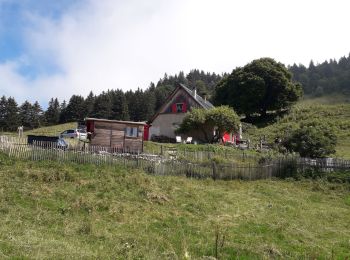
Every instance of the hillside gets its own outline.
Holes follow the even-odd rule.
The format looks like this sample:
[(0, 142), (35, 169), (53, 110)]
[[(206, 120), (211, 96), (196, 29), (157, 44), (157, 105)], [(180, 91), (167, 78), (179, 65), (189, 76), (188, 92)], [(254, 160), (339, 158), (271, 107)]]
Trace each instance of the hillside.
[(350, 235), (350, 197), (349, 186), (322, 182), (302, 181), (298, 182), (277, 180), (248, 182), (234, 181), (229, 182), (208, 180), (200, 181), (178, 177), (150, 176), (138, 171), (131, 171), (93, 166), (42, 162), (23, 162), (12, 160), (0, 154), (0, 254), (0, 258), (68, 258), (133, 259), (137, 258), (150, 259), (198, 259), (204, 256), (218, 256), (222, 259), (238, 257), (242, 259), (281, 258), (332, 258), (343, 259), (350, 256), (350, 245), (348, 239)]
[(69, 129), (73, 129), (77, 128), (77, 123), (75, 122), (70, 122), (72, 123), (68, 123), (51, 126), (43, 127), (28, 131), (25, 131), (26, 136), (27, 135), (31, 134), (36, 135), (41, 135), (56, 136), (58, 135), (65, 130)]
[(310, 120), (315, 120), (332, 128), (338, 138), (338, 142), (335, 156), (350, 159), (350, 107), (349, 98), (339, 95), (332, 95), (316, 98), (307, 98), (296, 104), (288, 114), (280, 118), (274, 123), (268, 126), (259, 128), (253, 127), (248, 128), (245, 134), (245, 136), (255, 141), (259, 140), (260, 137), (265, 135), (268, 141), (272, 143), (276, 136), (280, 136), (280, 137), (296, 128), (303, 123)]
[[(298, 127), (302, 123), (309, 120), (318, 120), (322, 123), (326, 124), (332, 128), (338, 137), (338, 144), (336, 148), (336, 154), (333, 156), (350, 159), (350, 100), (347, 96), (339, 94), (334, 94), (320, 97), (306, 97), (295, 105), (288, 114), (280, 118), (278, 118), (276, 122), (268, 126), (257, 128), (251, 126), (245, 129), (243, 134), (245, 138), (250, 138), (254, 144), (258, 143), (260, 138), (265, 135), (268, 142), (273, 142), (276, 136), (282, 136), (287, 132)], [(25, 132), (25, 135), (31, 134), (56, 135), (67, 129), (76, 128), (76, 123), (74, 122), (52, 126), (44, 127)], [(144, 146), (148, 152), (156, 151), (160, 149), (158, 145), (154, 145), (149, 143)], [(177, 148), (191, 149), (195, 150), (208, 149), (208, 146), (198, 147), (185, 145)], [(211, 145), (213, 151), (219, 150)], [(17, 133), (6, 133), (14, 136)], [(171, 144), (172, 148), (175, 145)]]

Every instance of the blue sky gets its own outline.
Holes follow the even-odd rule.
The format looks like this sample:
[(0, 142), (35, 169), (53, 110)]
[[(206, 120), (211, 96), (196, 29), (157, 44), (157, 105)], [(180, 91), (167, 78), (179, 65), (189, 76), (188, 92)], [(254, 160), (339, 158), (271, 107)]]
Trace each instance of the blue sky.
[[(0, 0), (0, 53), (0, 62), (5, 62), (11, 60), (22, 59), (20, 58), (26, 55), (28, 59), (33, 58), (27, 53), (28, 49), (27, 44), (27, 31), (35, 28), (35, 23), (32, 19), (33, 17), (39, 17), (53, 21), (59, 22), (62, 17), (70, 8), (78, 6), (81, 1), (75, 0), (4, 0)], [(23, 64), (18, 68), (19, 73), (31, 79), (40, 76), (40, 74), (47, 73), (47, 74), (59, 72), (59, 68), (53, 63), (47, 61), (43, 64), (36, 63), (33, 59)]]
[(286, 64), (302, 63), (307, 65), (312, 58), (316, 62), (348, 55), (350, 51), (350, 37), (348, 33), (348, 11), (350, 7), (347, 0), (321, 0), (317, 1), (289, 0), (245, 0), (147, 0), (0, 0), (0, 95), (13, 96), (20, 103), (26, 100), (33, 101), (38, 100), (44, 107), (52, 96), (68, 100), (72, 94), (87, 95), (91, 90), (97, 94), (107, 89), (118, 88), (125, 90), (147, 87), (151, 81), (155, 82), (165, 74), (172, 74), (196, 68), (218, 73), (229, 72), (237, 66), (242, 66), (254, 59), (262, 57), (271, 57)]

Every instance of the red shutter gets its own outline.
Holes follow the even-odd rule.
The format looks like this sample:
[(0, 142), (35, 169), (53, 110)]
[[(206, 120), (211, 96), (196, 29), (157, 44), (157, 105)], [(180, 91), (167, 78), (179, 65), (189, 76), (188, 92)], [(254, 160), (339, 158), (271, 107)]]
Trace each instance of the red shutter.
[(183, 113), (186, 113), (187, 111), (187, 104), (185, 103), (183, 103), (182, 110)]
[(177, 112), (177, 109), (176, 104), (173, 104), (172, 107), (172, 112), (175, 113)]

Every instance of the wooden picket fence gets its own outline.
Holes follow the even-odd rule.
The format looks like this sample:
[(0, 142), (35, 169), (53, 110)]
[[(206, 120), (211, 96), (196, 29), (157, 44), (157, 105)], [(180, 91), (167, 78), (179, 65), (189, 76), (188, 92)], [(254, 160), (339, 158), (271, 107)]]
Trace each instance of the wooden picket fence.
[(107, 147), (93, 146), (72, 147), (64, 148), (52, 142), (35, 142), (31, 145), (27, 144), (25, 139), (0, 136), (0, 150), (12, 157), (24, 160), (69, 162), (84, 164), (107, 165), (118, 167), (136, 168), (141, 169), (148, 173), (156, 175), (166, 175), (185, 176), (191, 178), (208, 178), (228, 180), (239, 179), (245, 180), (268, 179), (274, 177), (283, 177), (288, 176), (288, 171), (296, 170), (302, 172), (311, 169), (317, 169), (324, 172), (328, 172), (336, 170), (350, 170), (350, 161), (338, 159), (314, 159), (290, 157), (279, 158), (261, 165), (256, 163), (242, 165), (231, 163), (215, 163), (215, 161), (199, 162), (194, 163), (189, 161), (165, 158), (164, 156), (149, 154), (136, 154), (126, 153), (120, 150)]
[(240, 161), (244, 161), (248, 160), (252, 161), (258, 159), (258, 157), (252, 154), (251, 154), (244, 150), (234, 149), (225, 149), (213, 151), (209, 146), (205, 149), (201, 150), (192, 150), (184, 148), (178, 149), (174, 147), (171, 147), (163, 145), (153, 146), (149, 152), (152, 154), (159, 155), (163, 156), (167, 158), (177, 157), (184, 158), (189, 161), (206, 161), (211, 159), (215, 157), (218, 157), (226, 159), (230, 159)]

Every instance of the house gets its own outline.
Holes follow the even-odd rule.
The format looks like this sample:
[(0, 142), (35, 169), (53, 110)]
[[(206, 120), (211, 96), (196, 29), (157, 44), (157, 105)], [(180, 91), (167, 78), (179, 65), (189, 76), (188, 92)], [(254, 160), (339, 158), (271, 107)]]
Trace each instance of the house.
[(138, 122), (126, 121), (112, 120), (92, 118), (86, 118), (85, 121), (88, 134), (89, 132), (90, 145), (108, 147), (117, 150), (115, 151), (137, 153), (143, 151), (143, 138), (145, 122)]
[[(197, 94), (196, 89), (191, 90), (182, 84), (178, 84), (174, 91), (169, 95), (165, 102), (156, 113), (150, 121), (149, 135), (149, 139), (159, 136), (163, 136), (175, 139), (175, 130), (179, 127), (183, 120), (187, 112), (193, 108), (197, 108), (210, 109), (214, 107), (211, 103)], [(193, 133), (188, 134), (192, 136), (195, 136), (194, 140), (201, 140), (201, 135), (200, 131)]]

